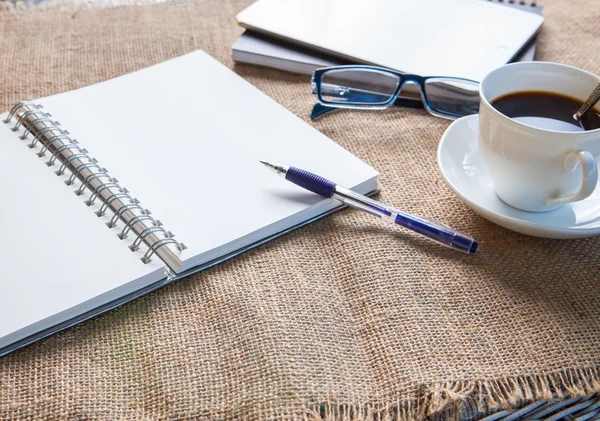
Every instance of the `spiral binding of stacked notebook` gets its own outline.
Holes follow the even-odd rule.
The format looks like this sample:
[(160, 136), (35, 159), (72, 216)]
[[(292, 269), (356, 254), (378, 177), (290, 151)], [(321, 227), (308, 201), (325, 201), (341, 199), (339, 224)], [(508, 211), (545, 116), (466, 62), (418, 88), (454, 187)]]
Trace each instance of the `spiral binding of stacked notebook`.
[(101, 204), (100, 208), (95, 212), (98, 217), (104, 217), (109, 210), (112, 214), (106, 224), (111, 229), (117, 226), (120, 220), (125, 226), (117, 233), (117, 237), (122, 240), (129, 238), (134, 239), (129, 247), (133, 252), (137, 252), (143, 244), (148, 248), (140, 259), (146, 264), (150, 262), (153, 255), (158, 256), (165, 264), (170, 275), (179, 272), (183, 264), (178, 254), (186, 248), (184, 244), (174, 239), (174, 235), (163, 227), (160, 221), (151, 216), (150, 211), (142, 207), (139, 201), (130, 195), (129, 191), (121, 186), (118, 181), (107, 172), (67, 131), (60, 128), (60, 124), (52, 119), (49, 113), (44, 112), (41, 105), (21, 101), (13, 107), (3, 123), (8, 124), (14, 119), (16, 124), (10, 129), (16, 132), (22, 129), (21, 140), (27, 140), (31, 134), (31, 141), (27, 144), (32, 149), (39, 148), (38, 157), (50, 156), (45, 165), (49, 166), (60, 165), (55, 174), (61, 176), (70, 171), (69, 177), (65, 182), (68, 186), (80, 184), (73, 192), (79, 196), (89, 193), (89, 198), (83, 202), (90, 207), (98, 200)]
[(535, 8), (537, 1), (535, 0), (528, 2), (521, 0), (487, 0), (489, 1), (497, 3), (503, 3), (505, 2), (510, 4), (529, 5)]
[(520, 0), (487, 0), (490, 2), (503, 4), (511, 6), (513, 5), (520, 8), (526, 7), (539, 8), (541, 11), (541, 7), (537, 5), (537, 0), (528, 1)]

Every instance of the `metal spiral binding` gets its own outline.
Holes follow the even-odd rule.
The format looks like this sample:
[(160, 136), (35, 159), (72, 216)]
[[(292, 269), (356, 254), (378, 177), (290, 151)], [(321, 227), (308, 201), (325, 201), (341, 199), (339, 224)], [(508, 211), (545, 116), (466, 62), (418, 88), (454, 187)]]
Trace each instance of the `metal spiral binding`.
[(32, 149), (42, 145), (36, 156), (43, 157), (48, 153), (52, 155), (46, 163), (49, 167), (60, 163), (60, 168), (54, 173), (60, 176), (70, 170), (70, 175), (65, 182), (69, 187), (79, 180), (82, 184), (73, 192), (78, 196), (83, 195), (87, 189), (90, 195), (84, 202), (87, 206), (92, 206), (97, 199), (101, 201), (100, 209), (94, 213), (99, 217), (104, 216), (108, 210), (114, 213), (106, 225), (112, 229), (121, 221), (126, 225), (116, 236), (123, 241), (131, 231), (136, 237), (129, 247), (135, 253), (144, 242), (148, 249), (140, 260), (147, 265), (155, 254), (164, 262), (168, 271), (172, 274), (179, 272), (183, 265), (177, 253), (187, 249), (185, 245), (174, 239), (174, 235), (165, 229), (159, 221), (150, 216), (150, 211), (142, 207), (137, 199), (131, 196), (128, 190), (120, 186), (117, 180), (109, 174), (107, 169), (100, 166), (76, 140), (72, 138), (67, 131), (59, 127), (59, 123), (53, 120), (51, 115), (43, 111), (41, 105), (25, 102), (15, 104), (3, 122), (8, 125), (15, 118), (17, 123), (10, 129), (16, 132), (23, 128), (23, 133), (19, 138), (24, 141), (32, 133), (33, 139), (27, 146)]
[[(537, 0), (532, 0), (528, 2), (524, 0), (507, 0), (507, 3), (511, 4), (517, 4), (521, 6), (524, 6), (537, 7)], [(488, 1), (496, 3), (501, 3), (505, 0), (488, 0)]]

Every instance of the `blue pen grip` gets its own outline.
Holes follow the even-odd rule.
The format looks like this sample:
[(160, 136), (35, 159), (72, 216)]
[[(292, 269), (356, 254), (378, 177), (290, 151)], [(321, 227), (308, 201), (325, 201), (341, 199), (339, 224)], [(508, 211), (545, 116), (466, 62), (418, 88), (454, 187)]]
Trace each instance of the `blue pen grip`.
[(325, 197), (331, 197), (334, 192), (336, 184), (324, 178), (310, 172), (294, 167), (289, 167), (285, 177), (289, 181), (312, 192)]

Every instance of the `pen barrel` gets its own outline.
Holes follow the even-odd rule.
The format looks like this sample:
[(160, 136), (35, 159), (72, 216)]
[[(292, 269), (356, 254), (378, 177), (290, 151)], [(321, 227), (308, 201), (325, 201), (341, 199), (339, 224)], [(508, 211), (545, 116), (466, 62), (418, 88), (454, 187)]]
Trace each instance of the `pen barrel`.
[(457, 232), (446, 226), (428, 220), (424, 218), (406, 214), (402, 212), (396, 211), (396, 215), (394, 219), (395, 223), (406, 228), (423, 235), (439, 243), (469, 254), (475, 253), (478, 245), (473, 238), (464, 234)]
[(386, 221), (403, 227), (424, 236), (441, 244), (466, 253), (474, 253), (477, 248), (477, 243), (470, 237), (464, 234), (457, 232), (446, 226), (416, 215), (412, 215), (390, 207), (382, 203), (337, 185), (333, 197), (348, 205), (362, 210), (379, 217)]
[(310, 172), (290, 166), (285, 175), (286, 179), (303, 188), (325, 197), (336, 199), (349, 206), (354, 207), (406, 228), (444, 245), (465, 253), (475, 253), (478, 244), (470, 237), (455, 231), (448, 227), (418, 216), (409, 214), (392, 208), (379, 202), (340, 186), (324, 178)]
[(305, 189), (322, 196), (331, 198), (336, 188), (336, 184), (322, 177), (307, 171), (294, 167), (289, 167), (289, 168), (285, 176), (285, 179)]

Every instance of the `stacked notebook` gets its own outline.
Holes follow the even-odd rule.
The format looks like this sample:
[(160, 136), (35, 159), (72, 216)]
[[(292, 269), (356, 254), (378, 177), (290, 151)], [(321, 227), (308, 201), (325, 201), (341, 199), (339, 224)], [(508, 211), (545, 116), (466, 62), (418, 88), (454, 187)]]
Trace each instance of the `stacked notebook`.
[(274, 176), (259, 163), (261, 159), (287, 163), (311, 170), (367, 194), (377, 189), (377, 172), (206, 54), (199, 51), (97, 85), (16, 105), (11, 112), (0, 115), (0, 146), (4, 159), (0, 169), (0, 219), (6, 240), (0, 243), (2, 262), (0, 321), (0, 355), (4, 354), (260, 244), (337, 209), (338, 203), (309, 193)]
[(542, 7), (534, 3), (500, 0), (320, 0), (259, 0), (237, 16), (238, 23), (248, 29), (232, 46), (232, 57), (237, 62), (259, 65), (296, 73), (312, 75), (315, 68), (355, 63), (375, 64), (401, 71), (421, 74), (466, 77), (478, 80), (494, 68), (511, 61), (533, 61), (535, 53), (535, 35), (543, 21), (541, 17)]

